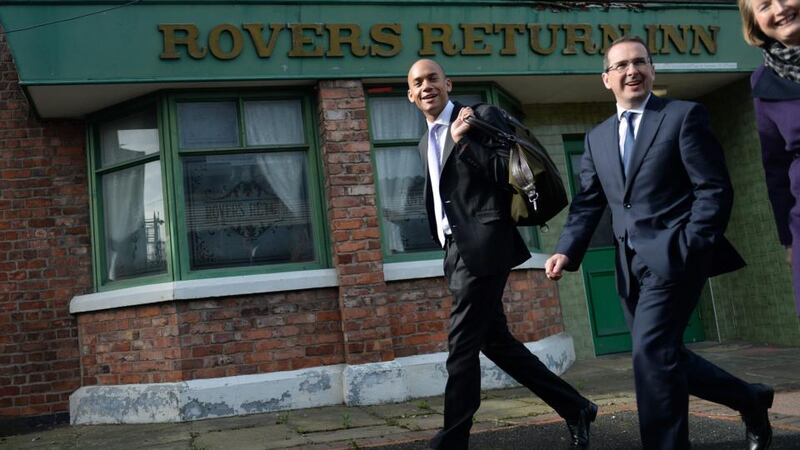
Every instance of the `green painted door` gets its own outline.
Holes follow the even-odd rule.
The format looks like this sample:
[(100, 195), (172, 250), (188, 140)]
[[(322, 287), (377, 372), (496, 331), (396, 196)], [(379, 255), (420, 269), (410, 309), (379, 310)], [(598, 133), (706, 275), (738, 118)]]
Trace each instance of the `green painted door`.
[[(615, 254), (610, 212), (607, 208), (592, 238), (581, 267), (586, 292), (594, 345), (596, 355), (631, 351), (631, 338), (624, 317), (621, 304), (616, 289), (615, 266), (614, 262)], [(571, 196), (575, 195), (579, 186), (579, 173), (580, 161), (583, 150), (583, 135), (571, 135), (563, 137), (567, 159), (567, 165)], [(703, 326), (697, 309), (693, 314), (684, 337), (684, 342), (696, 342), (704, 339)]]

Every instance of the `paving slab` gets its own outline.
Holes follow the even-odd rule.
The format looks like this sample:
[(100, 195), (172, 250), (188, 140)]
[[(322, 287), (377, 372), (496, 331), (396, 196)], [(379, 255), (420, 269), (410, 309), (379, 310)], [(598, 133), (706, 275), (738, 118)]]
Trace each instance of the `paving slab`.
[(515, 399), (524, 400), (527, 398), (537, 398), (527, 388), (520, 386), (521, 387), (516, 387), (486, 391), (482, 392), (482, 399)]
[[(415, 441), (423, 443), (428, 443), (434, 437), (436, 430), (423, 430), (421, 431), (406, 431), (402, 433), (385, 435), (384, 436), (376, 437), (361, 438), (354, 441), (355, 445), (359, 448), (371, 448), (376, 446), (380, 446), (405, 443)], [(353, 450), (352, 446), (345, 448), (348, 450)], [(307, 450), (316, 450), (311, 448)]]
[(361, 427), (380, 425), (385, 424), (385, 420), (368, 413), (368, 412), (359, 408), (353, 408), (345, 406), (334, 406), (330, 407), (316, 408), (302, 410), (292, 411), (288, 413), (286, 423), (292, 428), (301, 433), (338, 430)]
[(192, 437), (190, 423), (174, 423), (172, 424), (133, 425), (110, 425), (78, 427), (78, 436), (75, 444), (79, 449), (96, 448), (122, 449), (131, 448), (132, 443), (137, 448), (152, 446), (174, 445), (178, 446), (191, 441)]
[(434, 397), (429, 397), (421, 399), (410, 400), (415, 406), (421, 409), (427, 410), (429, 413), (434, 412), (438, 413), (443, 414), (444, 408), (444, 395)]
[(360, 407), (363, 410), (372, 415), (386, 419), (393, 418), (411, 417), (431, 414), (430, 408), (420, 408), (418, 402), (410, 401), (410, 402)]
[(765, 380), (779, 386), (785, 383), (797, 383), (800, 370), (800, 362), (792, 364), (780, 364), (758, 365), (755, 367), (749, 367), (742, 371), (742, 377), (749, 380), (752, 377), (761, 380)]
[(443, 426), (443, 415), (437, 414), (426, 415), (406, 418), (395, 419), (394, 424), (403, 428), (414, 431), (427, 430), (437, 430)]
[(48, 430), (41, 430), (27, 434), (10, 436), (0, 438), (0, 449), (22, 449), (26, 450), (31, 449), (71, 449), (75, 448), (78, 435), (78, 431), (76, 428), (64, 426)]
[(502, 411), (498, 411), (497, 415), (499, 420), (508, 421), (512, 420), (516, 422), (516, 419), (535, 417), (548, 414), (555, 414), (554, 410), (549, 406), (542, 404), (532, 404), (519, 408), (509, 408)]
[(788, 415), (800, 415), (800, 391), (784, 393), (779, 392), (775, 397), (772, 408), (770, 409), (770, 413), (774, 413)]
[(341, 441), (349, 443), (354, 442), (360, 439), (371, 438), (394, 435), (408, 431), (398, 426), (393, 426), (384, 425), (380, 426), (373, 426), (358, 428), (352, 428), (327, 432), (309, 433), (303, 436), (311, 443), (328, 443)]
[(153, 445), (135, 446), (136, 450), (198, 450), (193, 445), (191, 438), (190, 440), (185, 440)]
[(482, 400), (476, 415), (477, 416), (492, 418), (496, 417), (496, 413), (501, 413), (506, 410), (511, 409), (523, 408), (531, 404), (514, 399), (493, 399), (491, 398)]
[(226, 418), (210, 419), (189, 422), (192, 433), (201, 433), (264, 426), (280, 424), (286, 421), (286, 416), (288, 412), (283, 413), (269, 413), (230, 417)]
[(294, 447), (306, 444), (311, 442), (302, 435), (278, 426), (269, 426), (267, 427), (257, 427), (219, 432), (208, 432), (196, 437), (193, 442), (193, 449), (212, 450), (234, 450), (279, 449)]

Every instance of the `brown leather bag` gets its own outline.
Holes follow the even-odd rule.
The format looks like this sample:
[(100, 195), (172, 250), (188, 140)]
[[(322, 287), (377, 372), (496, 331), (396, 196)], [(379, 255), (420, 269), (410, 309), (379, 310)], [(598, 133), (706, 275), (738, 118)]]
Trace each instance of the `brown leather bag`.
[(509, 148), (509, 183), (514, 189), (511, 208), (511, 218), (519, 226), (546, 226), (546, 222), (551, 219), (566, 207), (568, 203), (566, 191), (559, 171), (545, 149), (527, 127), (501, 108), (497, 108), (501, 113), (502, 118), (506, 121), (509, 129), (514, 130), (514, 134), (506, 132), (479, 118), (473, 116), (468, 120), (469, 124), (494, 140)]

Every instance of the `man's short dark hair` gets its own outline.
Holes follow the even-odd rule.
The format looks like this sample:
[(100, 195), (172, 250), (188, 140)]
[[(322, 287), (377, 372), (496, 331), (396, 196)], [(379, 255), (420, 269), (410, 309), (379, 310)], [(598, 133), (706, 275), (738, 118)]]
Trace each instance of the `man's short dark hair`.
[(652, 58), (650, 50), (645, 42), (641, 37), (633, 35), (625, 35), (614, 40), (606, 49), (604, 53), (603, 60), (603, 71), (606, 71), (610, 63), (608, 59), (608, 54), (611, 48), (619, 44), (628, 42), (639, 43), (646, 49), (648, 62), (652, 63)]

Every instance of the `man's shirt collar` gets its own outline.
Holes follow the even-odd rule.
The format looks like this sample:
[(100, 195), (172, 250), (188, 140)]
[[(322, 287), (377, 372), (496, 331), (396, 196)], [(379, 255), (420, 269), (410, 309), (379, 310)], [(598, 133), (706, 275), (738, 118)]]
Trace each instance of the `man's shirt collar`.
[(627, 109), (622, 107), (617, 103), (616, 105), (617, 111), (617, 116), (620, 121), (622, 120), (622, 113), (626, 111), (630, 111), (642, 115), (644, 114), (645, 107), (653, 93), (649, 93), (645, 100), (641, 104), (634, 108)]
[(427, 122), (428, 127), (429, 131), (435, 124), (441, 124), (446, 126), (450, 126), (450, 118), (452, 114), (454, 107), (453, 101), (448, 100), (448, 102), (443, 110), (435, 120), (433, 123)]

